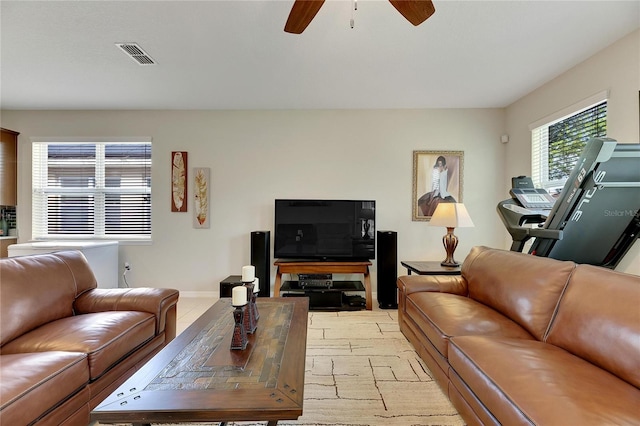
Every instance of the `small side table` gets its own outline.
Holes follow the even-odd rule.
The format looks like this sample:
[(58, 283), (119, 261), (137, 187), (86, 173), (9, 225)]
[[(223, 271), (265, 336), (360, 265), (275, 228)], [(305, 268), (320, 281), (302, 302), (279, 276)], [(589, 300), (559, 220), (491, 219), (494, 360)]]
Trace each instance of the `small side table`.
[(415, 273), (419, 275), (461, 275), (461, 267), (452, 267), (442, 266), (440, 261), (401, 261), (401, 265), (407, 268), (408, 275)]

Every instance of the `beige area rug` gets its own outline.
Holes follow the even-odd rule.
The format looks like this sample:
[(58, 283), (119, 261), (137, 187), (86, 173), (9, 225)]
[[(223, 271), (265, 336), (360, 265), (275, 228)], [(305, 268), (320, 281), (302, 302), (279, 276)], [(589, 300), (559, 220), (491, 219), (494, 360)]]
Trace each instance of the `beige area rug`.
[[(337, 425), (341, 426), (382, 425), (464, 425), (463, 421), (431, 376), (425, 365), (399, 330), (396, 310), (377, 310), (371, 311), (343, 312), (310, 312), (309, 318), (303, 414), (297, 421), (280, 421), (277, 425)], [(263, 425), (267, 422), (231, 422), (227, 425)]]
[(396, 309), (352, 312), (311, 312), (309, 316), (308, 340), (305, 379), (305, 397), (303, 415), (296, 422), (284, 421), (278, 423), (284, 425), (464, 425), (463, 421), (431, 376), (425, 365), (399, 330)]

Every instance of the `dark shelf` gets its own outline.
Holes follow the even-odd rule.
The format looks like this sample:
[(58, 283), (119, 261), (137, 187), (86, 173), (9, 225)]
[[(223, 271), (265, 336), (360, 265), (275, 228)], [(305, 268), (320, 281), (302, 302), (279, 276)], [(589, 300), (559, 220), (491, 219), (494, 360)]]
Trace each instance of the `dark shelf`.
[(299, 286), (299, 281), (284, 281), (280, 289), (282, 292), (289, 291), (321, 292), (334, 292), (357, 291), (365, 291), (365, 288), (361, 281), (333, 281), (331, 287), (312, 287), (308, 286), (304, 287)]
[(309, 310), (328, 311), (344, 310), (349, 311), (360, 310), (366, 308), (366, 299), (357, 295), (347, 295), (346, 292), (364, 292), (365, 288), (361, 281), (334, 281), (331, 287), (300, 287), (298, 281), (284, 281), (280, 290), (283, 297), (309, 297)]

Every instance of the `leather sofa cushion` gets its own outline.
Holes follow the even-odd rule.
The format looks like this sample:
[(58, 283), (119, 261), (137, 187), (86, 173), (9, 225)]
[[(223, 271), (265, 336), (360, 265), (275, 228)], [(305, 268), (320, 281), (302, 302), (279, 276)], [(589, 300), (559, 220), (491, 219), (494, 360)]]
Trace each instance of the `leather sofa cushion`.
[(72, 308), (76, 293), (76, 288), (73, 275), (65, 263), (53, 255), (45, 255), (35, 257), (29, 256), (4, 259), (2, 267), (2, 281), (0, 302), (1, 306), (0, 313), (1, 332), (0, 346), (27, 332), (51, 321), (71, 316), (73, 312)]
[[(640, 291), (640, 277), (589, 265), (578, 265), (561, 300), (546, 343), (561, 347), (578, 356), (612, 373), (635, 386), (640, 388)], [(640, 408), (638, 408), (637, 415), (640, 422)], [(637, 401), (637, 407), (640, 407), (640, 401)]]
[(427, 292), (411, 293), (406, 300), (406, 315), (412, 319), (435, 347), (444, 357), (448, 357), (448, 342), (451, 337), (469, 335), (486, 335), (528, 339), (534, 338), (523, 328), (495, 310), (467, 297), (447, 293)]
[(16, 339), (2, 347), (2, 354), (36, 352), (58, 351), (62, 350), (87, 354), (91, 380), (97, 379), (106, 371), (133, 350), (154, 337), (155, 327), (155, 319), (152, 314), (141, 312), (119, 311), (78, 315), (61, 319), (44, 325)]
[(575, 264), (569, 261), (561, 262), (553, 259), (536, 257), (528, 254), (492, 249), (485, 247), (474, 247), (462, 266), (462, 275), (468, 282), (469, 297), (497, 310), (522, 326), (538, 340), (543, 340), (546, 334), (559, 298), (575, 268)]
[(450, 364), (460, 378), (492, 413), (501, 424), (516, 424), (529, 423), (543, 425), (588, 425), (623, 424), (637, 425), (640, 400), (640, 390), (588, 362), (558, 347), (534, 340), (511, 339), (477, 336), (464, 336), (451, 339), (449, 358)]
[(15, 257), (2, 260), (2, 285), (0, 291), (0, 347), (19, 336), (49, 322), (71, 316), (73, 312), (73, 302), (78, 295), (97, 286), (95, 277), (83, 254), (78, 251), (65, 251), (65, 252), (28, 256)]
[(74, 309), (77, 314), (82, 314), (117, 310), (124, 311), (138, 311), (151, 313), (155, 315), (156, 319), (156, 335), (165, 330), (168, 310), (176, 305), (180, 293), (176, 289), (158, 288), (129, 288), (105, 289), (97, 288), (86, 292), (77, 298), (74, 304)]
[(0, 355), (0, 374), (2, 385), (2, 399), (0, 409), (0, 425), (13, 425), (28, 424), (41, 416), (49, 409), (76, 392), (87, 384), (89, 380), (89, 371), (86, 354), (80, 353), (55, 351), (51, 352)]
[(402, 294), (406, 295), (417, 292), (436, 292), (456, 294), (463, 296), (467, 296), (468, 292), (466, 282), (460, 275), (405, 275), (397, 278), (397, 285)]

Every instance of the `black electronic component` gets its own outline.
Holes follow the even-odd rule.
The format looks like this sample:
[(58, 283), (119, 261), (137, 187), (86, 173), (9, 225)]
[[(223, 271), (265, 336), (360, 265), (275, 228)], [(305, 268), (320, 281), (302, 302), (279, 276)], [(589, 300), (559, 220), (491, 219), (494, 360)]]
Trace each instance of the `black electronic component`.
[(287, 259), (324, 260), (359, 260), (375, 258), (375, 200), (333, 200), (275, 199), (275, 217), (274, 258)]
[(393, 231), (377, 231), (377, 252), (378, 256), (377, 263), (377, 297), (380, 309), (397, 309), (398, 305), (397, 290), (397, 232)]

